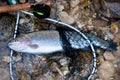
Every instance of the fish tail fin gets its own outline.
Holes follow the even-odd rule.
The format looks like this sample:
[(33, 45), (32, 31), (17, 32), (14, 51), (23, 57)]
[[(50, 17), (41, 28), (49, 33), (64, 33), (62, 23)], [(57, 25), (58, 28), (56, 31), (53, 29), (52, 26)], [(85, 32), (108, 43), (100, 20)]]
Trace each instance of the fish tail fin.
[(109, 42), (109, 47), (106, 49), (110, 51), (115, 51), (117, 48), (117, 44), (113, 42)]

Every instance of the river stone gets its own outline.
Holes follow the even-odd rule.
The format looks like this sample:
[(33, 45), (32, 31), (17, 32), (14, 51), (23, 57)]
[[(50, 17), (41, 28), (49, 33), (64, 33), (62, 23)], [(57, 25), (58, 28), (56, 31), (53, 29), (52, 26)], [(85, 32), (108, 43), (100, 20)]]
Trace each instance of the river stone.
[(113, 66), (112, 62), (108, 61), (104, 61), (99, 67), (97, 73), (99, 77), (103, 80), (110, 80), (113, 76), (115, 72), (114, 65)]
[(10, 78), (9, 71), (6, 69), (0, 68), (0, 80), (10, 80)]
[(115, 59), (114, 55), (110, 52), (106, 51), (103, 55), (106, 60), (110, 61), (114, 61)]
[(70, 5), (72, 8), (76, 6), (80, 3), (80, 0), (70, 0)]
[(75, 20), (74, 19), (73, 17), (69, 16), (67, 12), (63, 11), (64, 12), (60, 12), (59, 15), (58, 15), (61, 21), (66, 23), (69, 24), (73, 24)]

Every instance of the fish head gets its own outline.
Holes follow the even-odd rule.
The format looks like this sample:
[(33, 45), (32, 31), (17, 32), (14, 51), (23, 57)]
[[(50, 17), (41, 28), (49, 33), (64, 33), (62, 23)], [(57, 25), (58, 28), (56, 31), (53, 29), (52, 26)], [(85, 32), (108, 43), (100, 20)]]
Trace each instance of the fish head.
[(31, 44), (31, 40), (29, 38), (25, 37), (18, 37), (20, 38), (13, 39), (8, 43), (8, 47), (13, 50), (15, 51), (22, 52)]

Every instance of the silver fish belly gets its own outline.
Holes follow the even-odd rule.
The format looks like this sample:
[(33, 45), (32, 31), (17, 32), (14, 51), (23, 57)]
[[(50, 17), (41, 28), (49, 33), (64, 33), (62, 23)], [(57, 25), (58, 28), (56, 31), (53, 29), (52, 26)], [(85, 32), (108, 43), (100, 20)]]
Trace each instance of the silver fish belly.
[(8, 45), (10, 49), (12, 49), (19, 52), (26, 53), (33, 53), (40, 54), (45, 53), (43, 54), (50, 53), (59, 51), (63, 51), (63, 47), (62, 49), (59, 33), (57, 31), (47, 30), (48, 31), (43, 31), (35, 32), (23, 35), (20, 36), (15, 39), (11, 40)]

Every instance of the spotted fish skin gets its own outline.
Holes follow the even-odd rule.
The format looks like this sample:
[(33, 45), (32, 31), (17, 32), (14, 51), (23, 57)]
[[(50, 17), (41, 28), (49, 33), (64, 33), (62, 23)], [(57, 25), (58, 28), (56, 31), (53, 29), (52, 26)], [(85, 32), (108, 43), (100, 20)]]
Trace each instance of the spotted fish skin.
[[(84, 38), (76, 32), (74, 31), (65, 31), (65, 34), (67, 39), (71, 45), (72, 48), (75, 49), (89, 50), (90, 50), (90, 46), (86, 39)], [(99, 38), (94, 35), (90, 33), (90, 34), (87, 33), (85, 34), (92, 44), (96, 47), (98, 47), (109, 51), (113, 51), (116, 50), (116, 44), (112, 42), (108, 42)]]

